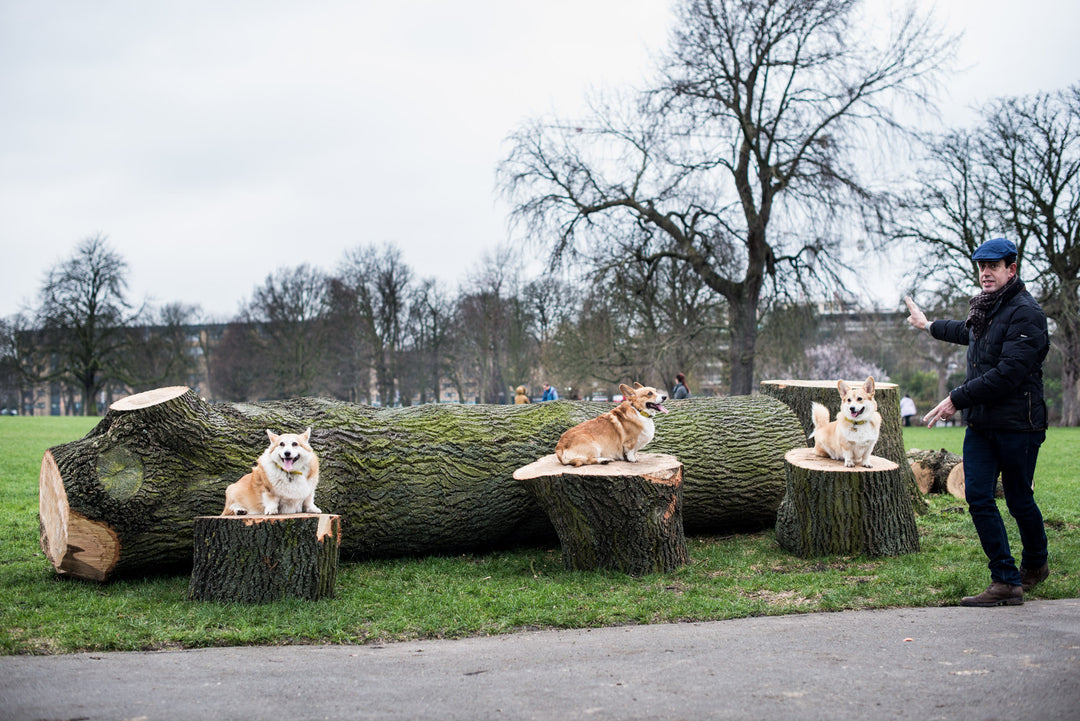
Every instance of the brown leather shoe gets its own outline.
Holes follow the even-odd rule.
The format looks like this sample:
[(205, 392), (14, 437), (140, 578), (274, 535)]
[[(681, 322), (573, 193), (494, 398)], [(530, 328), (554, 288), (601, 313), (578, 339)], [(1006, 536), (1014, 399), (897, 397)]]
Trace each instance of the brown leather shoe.
[(1023, 587), (1019, 585), (1012, 585), (995, 581), (981, 594), (962, 598), (960, 605), (974, 607), (991, 607), (1003, 605), (1023, 605)]
[(1049, 574), (1048, 564), (1044, 563), (1041, 567), (1034, 569), (1029, 569), (1022, 566), (1019, 569), (1021, 577), (1023, 591), (1027, 592), (1030, 591), (1047, 578)]

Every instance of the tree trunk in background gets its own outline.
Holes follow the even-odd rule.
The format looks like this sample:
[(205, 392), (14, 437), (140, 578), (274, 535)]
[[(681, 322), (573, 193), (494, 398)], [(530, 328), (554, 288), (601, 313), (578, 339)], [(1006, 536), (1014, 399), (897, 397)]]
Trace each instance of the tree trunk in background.
[[(914, 510), (921, 514), (928, 510), (928, 506), (918, 487), (906, 457), (899, 407), (900, 396), (898, 386), (892, 383), (876, 383), (875, 388), (875, 397), (882, 420), (879, 439), (873, 451), (874, 455), (888, 459), (900, 466), (902, 476), (911, 496)], [(811, 403), (816, 402), (828, 407), (831, 419), (835, 419), (840, 406), (840, 398), (836, 381), (768, 380), (761, 382), (761, 392), (781, 401), (791, 408), (802, 425), (803, 435), (801, 446), (814, 447), (813, 439), (807, 438), (813, 430)], [(861, 387), (865, 379), (847, 381)]]
[(642, 453), (637, 462), (618, 461), (575, 468), (562, 465), (552, 454), (514, 472), (514, 477), (526, 488), (548, 515), (558, 534), (566, 568), (573, 570), (617, 570), (635, 576), (672, 571), (689, 561), (682, 520), (682, 465), (671, 455)]
[(801, 557), (841, 555), (893, 556), (919, 551), (919, 542), (915, 519), (900, 471), (902, 466), (880, 457), (870, 456), (872, 467), (845, 467), (842, 462), (817, 456), (811, 448), (791, 450), (786, 456), (787, 490), (777, 516), (776, 538), (783, 548)]
[(194, 518), (194, 562), (188, 597), (193, 600), (252, 603), (266, 603), (289, 597), (311, 600), (333, 597), (338, 564), (341, 525), (339, 516), (324, 514), (292, 514), (288, 515), (213, 516)]
[[(49, 449), (43, 458), (40, 482), (42, 547), (59, 573), (102, 581), (117, 576), (191, 567), (194, 517), (221, 513), (226, 486), (248, 472), (266, 445), (265, 430), (300, 432), (312, 426), (312, 443), (320, 458), (320, 482), (314, 498), (324, 512), (341, 515), (343, 559), (483, 551), (515, 544), (552, 542), (556, 536), (543, 511), (512, 476), (514, 470), (550, 453), (564, 430), (611, 408), (613, 404), (562, 401), (514, 406), (440, 404), (386, 409), (312, 398), (254, 404), (208, 404), (184, 387), (156, 390), (118, 401), (86, 438)], [(784, 404), (762, 395), (721, 399), (691, 399), (669, 403), (670, 413), (656, 417), (657, 436), (647, 451), (674, 454), (684, 465), (684, 526), (687, 532), (729, 533), (771, 527), (784, 490), (784, 453), (804, 442), (799, 423)]]

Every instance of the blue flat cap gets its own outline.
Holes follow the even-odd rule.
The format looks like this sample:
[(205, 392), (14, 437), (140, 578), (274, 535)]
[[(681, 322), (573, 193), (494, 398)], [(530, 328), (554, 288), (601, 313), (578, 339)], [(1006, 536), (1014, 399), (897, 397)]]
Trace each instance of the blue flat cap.
[(987, 241), (980, 245), (971, 256), (972, 260), (978, 261), (982, 260), (987, 261), (992, 261), (1017, 256), (1017, 250), (1014, 243), (1004, 238), (996, 238)]

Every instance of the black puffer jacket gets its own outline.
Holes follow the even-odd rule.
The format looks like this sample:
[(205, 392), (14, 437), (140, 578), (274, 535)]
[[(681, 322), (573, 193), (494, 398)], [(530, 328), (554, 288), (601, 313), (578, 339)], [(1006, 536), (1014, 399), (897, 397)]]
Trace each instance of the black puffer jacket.
[(1017, 431), (1044, 430), (1047, 426), (1047, 412), (1043, 394), (1042, 363), (1050, 349), (1046, 317), (1038, 303), (1026, 290), (1022, 282), (1017, 281), (988, 314), (987, 323), (984, 334), (972, 343), (964, 321), (938, 320), (931, 323), (930, 332), (934, 338), (967, 346), (967, 381), (951, 392), (950, 396), (956, 408), (962, 411), (965, 420), (970, 426), (987, 429)]

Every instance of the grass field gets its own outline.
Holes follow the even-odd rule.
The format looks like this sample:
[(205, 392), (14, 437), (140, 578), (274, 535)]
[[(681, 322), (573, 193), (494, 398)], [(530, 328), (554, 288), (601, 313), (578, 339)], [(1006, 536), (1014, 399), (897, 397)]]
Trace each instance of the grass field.
[[(558, 548), (526, 549), (480, 555), (343, 563), (339, 569), (336, 598), (312, 603), (288, 600), (259, 607), (186, 601), (187, 575), (124, 580), (102, 585), (59, 578), (38, 546), (37, 479), (41, 456), (48, 447), (83, 436), (96, 419), (0, 417), (0, 596), (0, 653), (62, 653), (87, 650), (136, 650), (254, 644), (355, 643), (507, 633), (521, 630), (727, 619), (750, 616), (893, 607), (954, 605), (962, 595), (981, 591), (989, 581), (983, 555), (962, 503), (951, 497), (931, 497), (929, 512), (917, 519), (922, 551), (897, 558), (832, 557), (806, 560), (793, 557), (778, 546), (773, 532), (688, 539), (691, 563), (673, 573), (634, 578), (618, 574), (564, 571)], [(1036, 489), (1050, 541), (1051, 577), (1028, 599), (1080, 597), (1080, 428), (1052, 429), (1040, 457)], [(961, 449), (963, 428), (905, 429), (907, 447)], [(1020, 552), (1014, 525), (1009, 522), (1015, 553)]]

